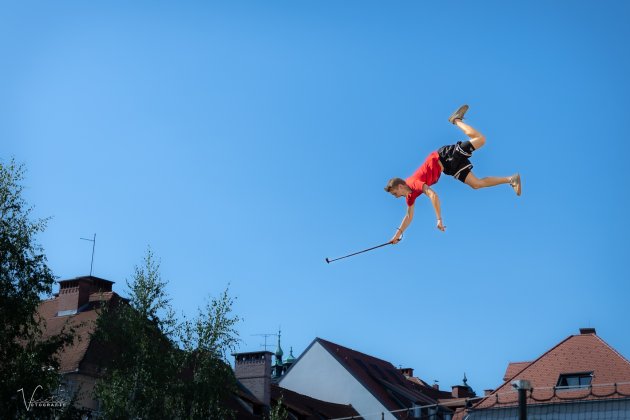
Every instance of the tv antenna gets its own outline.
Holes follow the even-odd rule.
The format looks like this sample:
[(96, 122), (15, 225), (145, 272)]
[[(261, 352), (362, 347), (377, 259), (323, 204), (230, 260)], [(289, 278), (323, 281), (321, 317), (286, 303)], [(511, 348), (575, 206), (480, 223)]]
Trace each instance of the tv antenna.
[(252, 336), (260, 336), (264, 337), (264, 344), (259, 345), (262, 347), (264, 347), (264, 350), (267, 351), (267, 347), (272, 346), (274, 346), (271, 344), (267, 345), (267, 338), (272, 336), (276, 337), (279, 335), (277, 334), (265, 333), (267, 334), (252, 334)]
[(80, 239), (87, 241), (89, 241), (93, 243), (92, 253), (90, 271), (90, 276), (92, 276), (93, 264), (95, 248), (95, 244), (96, 240), (95, 241), (96, 235), (94, 232), (93, 239), (81, 238)]

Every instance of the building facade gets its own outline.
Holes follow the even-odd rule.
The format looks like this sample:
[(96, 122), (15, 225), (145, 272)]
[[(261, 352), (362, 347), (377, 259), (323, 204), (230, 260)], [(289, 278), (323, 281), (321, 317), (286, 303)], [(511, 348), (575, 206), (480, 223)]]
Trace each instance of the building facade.
[(319, 338), (316, 338), (279, 381), (279, 386), (304, 395), (338, 404), (351, 404), (363, 418), (393, 419), (400, 418), (417, 418), (450, 419), (453, 409), (438, 405), (438, 400), (453, 398), (452, 393), (439, 390), (406, 373), (412, 373), (412, 369), (398, 369), (388, 362)]
[(103, 305), (111, 306), (125, 303), (128, 301), (111, 290), (114, 282), (93, 276), (85, 276), (76, 278), (59, 281), (59, 292), (50, 299), (41, 302), (38, 311), (41, 317), (45, 320), (46, 326), (44, 337), (54, 334), (59, 333), (64, 326), (72, 326), (76, 328), (77, 340), (60, 354), (60, 373), (63, 377), (62, 386), (67, 397), (76, 396), (76, 406), (87, 411), (98, 411), (98, 402), (93, 396), (94, 387), (99, 376), (99, 360), (103, 350), (98, 344), (92, 341), (92, 334), (96, 327), (96, 322), (98, 315), (98, 309)]
[(503, 384), (480, 400), (465, 412), (459, 413), (457, 417), (465, 420), (508, 419), (518, 419), (519, 405), (518, 391), (514, 388), (524, 381), (528, 385), (523, 402), (529, 418), (540, 420), (574, 419), (578, 420), (617, 419), (630, 419), (630, 362), (598, 336), (594, 328), (582, 328), (579, 335), (571, 335), (533, 361), (512, 363), (507, 367)]

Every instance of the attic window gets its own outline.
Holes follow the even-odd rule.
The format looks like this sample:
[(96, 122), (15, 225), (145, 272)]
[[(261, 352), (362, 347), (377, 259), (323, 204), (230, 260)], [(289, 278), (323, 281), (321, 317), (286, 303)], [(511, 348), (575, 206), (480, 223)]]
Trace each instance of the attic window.
[(561, 374), (558, 381), (556, 388), (561, 389), (567, 389), (582, 388), (590, 386), (593, 372), (582, 372), (580, 373)]

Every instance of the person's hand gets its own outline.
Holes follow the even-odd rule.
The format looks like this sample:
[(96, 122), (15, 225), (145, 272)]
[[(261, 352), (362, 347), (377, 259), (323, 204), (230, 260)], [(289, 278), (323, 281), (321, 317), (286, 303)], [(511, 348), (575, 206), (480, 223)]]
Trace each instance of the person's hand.
[(443, 225), (443, 221), (440, 219), (438, 219), (437, 222), (437, 228), (442, 231), (444, 232), (446, 228), (447, 227)]
[(390, 243), (395, 244), (397, 244), (402, 238), (402, 233), (399, 228), (395, 234), (390, 241)]

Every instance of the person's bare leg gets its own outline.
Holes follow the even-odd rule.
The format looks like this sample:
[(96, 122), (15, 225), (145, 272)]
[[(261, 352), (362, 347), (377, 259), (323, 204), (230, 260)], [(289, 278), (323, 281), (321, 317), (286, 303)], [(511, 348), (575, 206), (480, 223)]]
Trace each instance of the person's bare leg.
[(517, 194), (520, 195), (521, 190), (520, 175), (516, 174), (509, 177), (498, 177), (492, 176), (479, 179), (471, 171), (466, 177), (464, 182), (472, 188), (475, 189), (490, 187), (503, 184), (510, 184)]
[[(467, 185), (474, 189), (490, 187), (508, 183), (514, 190), (517, 195), (521, 196), (521, 183), (520, 174), (517, 173), (509, 177), (486, 177), (479, 179), (470, 171), (464, 181)], [(448, 120), (462, 130), (469, 138), (471, 143), (475, 150), (477, 150), (486, 144), (486, 139), (484, 135), (469, 125), (463, 122), (462, 118), (468, 109), (468, 105), (464, 105), (457, 110)]]
[(486, 140), (485, 136), (481, 133), (472, 127), (463, 122), (461, 119), (455, 119), (454, 124), (464, 132), (470, 139), (470, 141), (475, 149), (476, 151), (480, 148), (485, 144)]

